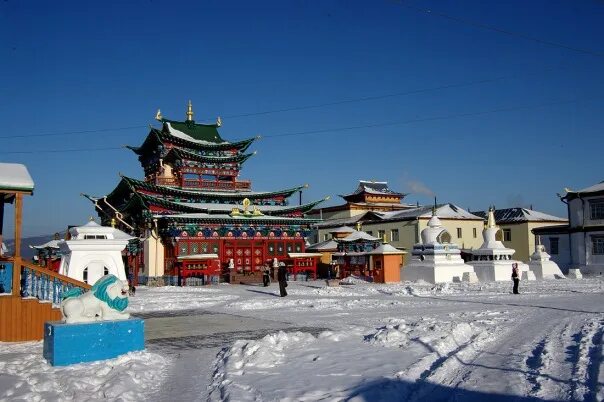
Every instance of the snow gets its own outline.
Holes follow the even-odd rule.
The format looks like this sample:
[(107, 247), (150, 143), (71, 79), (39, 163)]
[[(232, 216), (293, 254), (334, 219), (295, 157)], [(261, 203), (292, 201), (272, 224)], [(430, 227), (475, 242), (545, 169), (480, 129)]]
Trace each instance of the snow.
[(0, 188), (7, 189), (27, 191), (31, 191), (34, 187), (34, 183), (26, 167), (22, 164), (6, 163), (0, 163)]
[(164, 123), (168, 126), (171, 135), (192, 142), (200, 144), (209, 145), (226, 144), (230, 143), (228, 141), (224, 141), (219, 143), (200, 140), (194, 138), (185, 133), (180, 131), (173, 128), (169, 122)]
[(602, 191), (604, 190), (604, 181), (588, 187), (575, 192), (573, 191), (569, 191), (569, 193), (586, 193)]
[[(279, 298), (276, 284), (266, 287), (223, 284), (196, 288), (139, 288), (129, 307), (131, 313), (145, 314), (147, 330), (181, 318), (190, 322), (204, 322), (204, 317), (230, 317), (238, 326), (231, 331), (203, 326), (204, 334), (215, 333), (217, 339), (231, 338), (220, 347), (195, 346), (195, 334), (181, 339), (182, 350), (175, 353), (148, 340), (147, 350), (100, 362), (53, 369), (43, 361), (40, 342), (19, 344), (0, 343), (0, 400), (169, 400), (159, 390), (171, 389), (167, 384), (175, 384), (182, 399), (247, 401), (282, 400), (288, 401), (343, 400), (359, 401), (424, 400), (507, 400), (517, 396), (521, 400), (602, 400), (604, 377), (602, 338), (604, 333), (603, 278), (594, 277), (581, 280), (520, 281), (520, 295), (511, 295), (511, 283), (447, 283), (438, 285), (406, 282), (387, 285), (368, 283), (358, 278), (346, 278), (339, 286), (327, 287), (323, 281), (289, 282), (287, 297)], [(205, 355), (209, 365), (206, 375), (184, 363), (200, 360)], [(245, 330), (260, 322), (272, 324), (263, 333)]]

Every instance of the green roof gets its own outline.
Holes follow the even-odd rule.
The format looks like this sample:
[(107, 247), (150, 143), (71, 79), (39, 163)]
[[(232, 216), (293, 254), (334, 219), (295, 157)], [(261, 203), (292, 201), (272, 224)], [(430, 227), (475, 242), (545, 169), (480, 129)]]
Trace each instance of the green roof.
[(303, 185), (281, 190), (266, 192), (246, 192), (232, 193), (208, 191), (199, 191), (187, 190), (175, 187), (160, 186), (125, 176), (122, 176), (122, 179), (113, 191), (106, 196), (111, 203), (118, 202), (122, 199), (127, 199), (132, 192), (136, 192), (141, 189), (149, 191), (154, 193), (167, 195), (185, 200), (203, 200), (206, 202), (211, 202), (211, 200), (233, 200), (240, 201), (246, 198), (253, 200), (260, 200), (280, 196), (288, 198), (294, 193), (307, 187)]
[(225, 142), (220, 136), (217, 129), (217, 124), (198, 124), (191, 120), (192, 121), (181, 122), (163, 119), (163, 123), (169, 123), (172, 128), (181, 132), (191, 137), (196, 140), (214, 143), (221, 143)]
[(254, 155), (254, 153), (245, 154), (239, 153), (235, 155), (223, 156), (213, 156), (201, 155), (197, 154), (181, 149), (176, 148), (172, 148), (165, 156), (163, 160), (168, 161), (176, 159), (181, 160), (190, 160), (199, 162), (204, 163), (241, 163), (245, 162), (248, 158)]

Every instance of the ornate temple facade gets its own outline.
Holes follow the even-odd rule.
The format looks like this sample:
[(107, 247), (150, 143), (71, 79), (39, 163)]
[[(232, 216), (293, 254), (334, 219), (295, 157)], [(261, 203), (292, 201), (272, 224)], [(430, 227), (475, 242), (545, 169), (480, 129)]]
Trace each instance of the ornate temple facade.
[(232, 142), (222, 139), (218, 131), (222, 123), (219, 117), (215, 124), (200, 124), (193, 121), (193, 109), (190, 101), (184, 122), (164, 118), (158, 110), (156, 118), (161, 124), (161, 128), (152, 128), (141, 145), (129, 147), (138, 157), (144, 172), (143, 180), (123, 176), (114, 190), (104, 197), (85, 196), (93, 202), (103, 222), (107, 224), (113, 219), (119, 227), (140, 238), (140, 246), (129, 246), (129, 266), (131, 279), (139, 279), (144, 282), (173, 283), (189, 276), (200, 276), (205, 279), (216, 280), (222, 276), (236, 282), (259, 275), (263, 265), (275, 258), (295, 268), (316, 271), (316, 256), (305, 255), (305, 241), (315, 220), (306, 218), (305, 214), (325, 199), (301, 205), (290, 205), (288, 199), (294, 194), (303, 190), (306, 185), (268, 192), (252, 191), (251, 181), (238, 179), (245, 161), (256, 153), (247, 150), (258, 137)]

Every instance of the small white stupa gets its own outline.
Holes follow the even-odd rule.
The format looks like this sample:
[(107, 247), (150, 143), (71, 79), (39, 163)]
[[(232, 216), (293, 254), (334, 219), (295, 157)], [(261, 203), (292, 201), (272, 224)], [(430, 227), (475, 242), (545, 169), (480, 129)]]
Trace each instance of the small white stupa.
[(483, 231), (483, 243), (480, 248), (471, 251), (472, 258), (469, 262), (474, 268), (480, 282), (499, 281), (511, 281), (512, 265), (516, 263), (521, 274), (521, 279), (528, 280), (532, 280), (536, 278), (530, 270), (528, 265), (520, 261), (513, 260), (511, 256), (515, 253), (515, 249), (506, 248), (501, 241), (497, 240), (496, 236), (500, 229), (496, 224), (494, 213), (494, 208), (490, 207), (488, 213), (487, 224)]
[(471, 277), (474, 270), (472, 266), (465, 264), (460, 255), (460, 251), (457, 245), (453, 243), (444, 242), (443, 235), (449, 235), (437, 216), (434, 208), (433, 215), (428, 223), (428, 227), (421, 231), (421, 238), (422, 242), (414, 245), (410, 263), (402, 268), (401, 275), (403, 281), (415, 281), (422, 280), (431, 283), (441, 283), (446, 282), (461, 281), (465, 272), (467, 277)]
[(92, 284), (105, 275), (111, 274), (126, 282), (127, 278), (121, 253), (133, 237), (113, 227), (101, 226), (92, 220), (85, 225), (69, 229), (71, 240), (61, 241), (59, 244), (62, 256), (59, 273), (80, 281)]
[(544, 246), (540, 244), (539, 237), (537, 237), (537, 243), (535, 246), (535, 252), (530, 256), (529, 267), (534, 272), (536, 279), (552, 279), (565, 278), (559, 267), (555, 262), (550, 260), (550, 255), (546, 251)]

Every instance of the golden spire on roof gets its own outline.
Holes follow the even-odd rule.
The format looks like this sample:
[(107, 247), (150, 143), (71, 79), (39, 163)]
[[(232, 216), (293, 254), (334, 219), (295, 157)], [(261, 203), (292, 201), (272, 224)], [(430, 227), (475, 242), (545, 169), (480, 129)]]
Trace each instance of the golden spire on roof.
[(191, 100), (189, 100), (188, 104), (187, 113), (186, 111), (187, 121), (193, 121), (193, 115), (194, 115), (193, 111), (192, 104)]
[(490, 206), (488, 211), (487, 222), (487, 226), (488, 228), (492, 228), (496, 227), (495, 215), (494, 214), (495, 210), (494, 206)]

